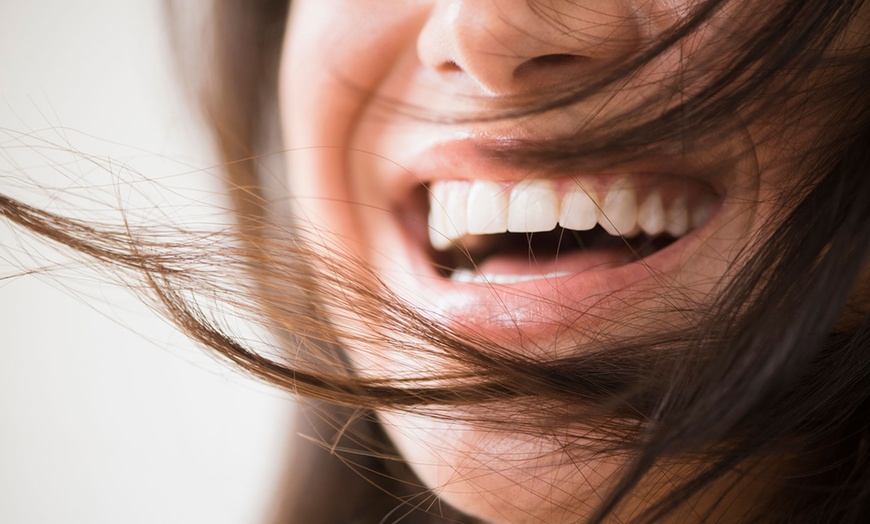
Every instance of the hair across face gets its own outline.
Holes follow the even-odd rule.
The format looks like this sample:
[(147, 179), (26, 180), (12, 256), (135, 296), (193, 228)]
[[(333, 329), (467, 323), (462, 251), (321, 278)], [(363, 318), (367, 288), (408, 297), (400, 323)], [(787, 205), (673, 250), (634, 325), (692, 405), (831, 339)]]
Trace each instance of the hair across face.
[[(794, 217), (821, 191), (866, 120), (866, 97), (857, 68), (866, 57), (866, 12), (842, 3), (776, 2), (626, 2), (429, 1), (411, 2), (300, 0), (292, 5), (282, 58), (279, 89), (290, 204), (301, 237), (312, 250), (314, 278), (329, 282), (320, 298), (337, 336), (361, 379), (403, 387), (422, 396), (414, 411), (385, 409), (380, 414), (394, 443), (428, 486), (457, 507), (492, 522), (552, 522), (587, 518), (620, 486), (618, 473), (637, 455), (612, 452), (626, 442), (608, 435), (636, 432), (650, 422), (677, 428), (694, 409), (721, 410), (721, 427), (678, 451), (711, 452), (716, 436), (736, 438), (741, 415), (722, 407), (716, 380), (729, 392), (742, 382), (739, 359), (775, 366), (759, 345), (790, 331), (788, 318), (741, 339), (766, 299), (771, 311), (796, 305), (776, 273), (791, 268), (785, 257), (800, 242)], [(626, 517), (681, 482), (648, 474), (619, 510)], [(821, 337), (828, 331), (848, 294), (839, 293), (828, 316), (811, 319)], [(827, 248), (817, 237), (801, 269), (809, 280)], [(756, 502), (752, 493), (728, 508), (739, 516)], [(426, 391), (456, 391), (433, 402), (463, 407), (428, 406)], [(696, 511), (726, 511), (696, 498)], [(359, 267), (352, 279), (335, 279), (334, 273)], [(691, 478), (693, 469), (675, 465), (670, 470)], [(730, 465), (754, 463), (750, 452)], [(857, 253), (852, 272), (867, 258)]]
[[(870, 488), (870, 277), (870, 14), (866, 2), (834, 0), (554, 0), (296, 0), (215, 3), (212, 38), (214, 81), (203, 86), (203, 105), (224, 161), (238, 218), (237, 231), (178, 237), (126, 222), (118, 227), (64, 217), (0, 194), (3, 218), (105, 265), (198, 341), (231, 363), (266, 381), (322, 403), (305, 410), (312, 438), (366, 477), (358, 482), (299, 451), (291, 522), (384, 521), (444, 522), (442, 500), (485, 522), (717, 521), (865, 522)], [(232, 334), (236, 319), (254, 321), (277, 339)], [(399, 498), (383, 496), (369, 481)], [(405, 468), (410, 465), (429, 492)]]

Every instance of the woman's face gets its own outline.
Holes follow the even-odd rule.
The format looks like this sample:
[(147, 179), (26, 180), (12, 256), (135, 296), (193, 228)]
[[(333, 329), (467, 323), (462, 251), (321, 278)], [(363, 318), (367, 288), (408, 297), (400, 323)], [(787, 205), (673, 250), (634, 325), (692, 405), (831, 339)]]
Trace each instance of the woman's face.
[[(543, 141), (589, 129), (630, 108), (662, 102), (663, 89), (672, 88), (679, 68), (715, 56), (714, 41), (753, 20), (737, 7), (715, 16), (708, 26), (617, 85), (568, 108), (512, 119), (474, 118), (515, 107), (516, 101), (580, 82), (590, 82), (639, 53), (686, 16), (692, 0), (589, 1), (465, 0), (294, 0), (282, 62), (281, 99), (293, 210), (312, 242), (326, 246), (324, 256), (350, 252), (364, 261), (398, 298), (457, 333), (494, 340), (513, 351), (542, 358), (598, 347), (606, 341), (682, 328), (692, 323), (692, 310), (707, 303), (776, 209), (776, 197), (793, 178), (786, 151), (795, 151), (815, 125), (807, 123), (794, 132), (765, 123), (740, 126), (738, 113), (727, 137), (697, 138), (635, 158), (541, 170), (493, 155), (493, 149)], [(584, 516), (619, 463), (567, 452), (560, 438), (534, 438), (418, 415), (382, 413), (391, 437), (422, 479), (442, 497), (467, 512), (494, 522), (559, 522)], [(389, 346), (351, 354), (361, 371), (398, 376), (427, 373), (427, 361), (407, 358)]]

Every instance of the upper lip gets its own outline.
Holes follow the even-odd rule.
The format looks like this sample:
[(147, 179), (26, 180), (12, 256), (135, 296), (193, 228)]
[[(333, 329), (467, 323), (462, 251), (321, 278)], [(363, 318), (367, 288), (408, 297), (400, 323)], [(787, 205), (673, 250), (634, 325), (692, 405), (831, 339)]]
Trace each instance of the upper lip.
[[(514, 138), (499, 138), (465, 135), (431, 143), (419, 149), (391, 157), (393, 167), (386, 172), (383, 186), (387, 192), (386, 196), (394, 209), (407, 209), (407, 203), (413, 201), (420, 188), (437, 181), (448, 180), (486, 180), (511, 183), (531, 178), (560, 178), (581, 176), (605, 179), (623, 175), (656, 175), (681, 178), (703, 185), (719, 195), (724, 195), (726, 182), (712, 175), (715, 171), (690, 155), (657, 153), (629, 161), (598, 159), (594, 164), (581, 162), (571, 163), (561, 160), (549, 166), (523, 162), (518, 156), (522, 150), (529, 147), (530, 141)], [(421, 220), (426, 221), (423, 213)]]
[(403, 159), (400, 154), (391, 158), (397, 167), (397, 178), (391, 180), (398, 191), (406, 190), (411, 186), (442, 180), (470, 180), (477, 179), (508, 182), (517, 182), (528, 178), (565, 177), (584, 175), (601, 176), (620, 174), (647, 173), (682, 177), (700, 181), (721, 193), (714, 179), (702, 174), (705, 170), (698, 161), (682, 152), (673, 154), (660, 152), (649, 153), (638, 159), (597, 159), (593, 161), (556, 159), (551, 162), (542, 161), (524, 162), (522, 158), (523, 151), (536, 149), (536, 143), (516, 138), (452, 137), (446, 140), (433, 143)]

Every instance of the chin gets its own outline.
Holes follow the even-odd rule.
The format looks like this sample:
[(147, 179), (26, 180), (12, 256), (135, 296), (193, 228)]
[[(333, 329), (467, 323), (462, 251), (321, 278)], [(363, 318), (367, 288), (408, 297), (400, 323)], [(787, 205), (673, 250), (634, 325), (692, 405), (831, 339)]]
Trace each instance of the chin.
[[(469, 515), (494, 524), (577, 522), (586, 520), (605, 495), (620, 465), (616, 459), (568, 450), (579, 447), (576, 436), (572, 445), (557, 437), (545, 438), (476, 427), (457, 422), (419, 415), (380, 413), (388, 434), (413, 470), (438, 498)], [(438, 513), (438, 502), (433, 502), (430, 511)]]

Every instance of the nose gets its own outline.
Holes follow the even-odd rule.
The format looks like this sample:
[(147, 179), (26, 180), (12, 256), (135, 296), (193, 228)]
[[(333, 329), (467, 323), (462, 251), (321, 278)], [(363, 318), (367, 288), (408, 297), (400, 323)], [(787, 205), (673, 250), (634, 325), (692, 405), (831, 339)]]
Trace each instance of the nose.
[(558, 86), (568, 82), (581, 80), (595, 70), (617, 63), (638, 48), (641, 34), (639, 20), (627, 0), (550, 0), (543, 2), (528, 0), (436, 0), (417, 41), (417, 52), (422, 63), (442, 76), (473, 83), (489, 95), (515, 95)]

